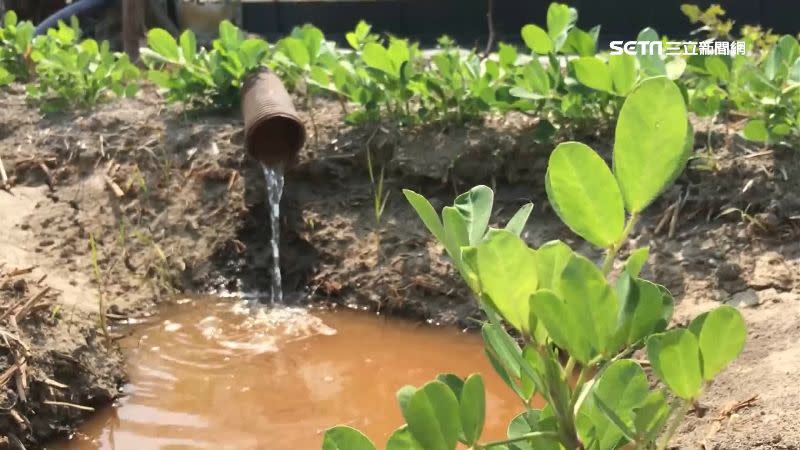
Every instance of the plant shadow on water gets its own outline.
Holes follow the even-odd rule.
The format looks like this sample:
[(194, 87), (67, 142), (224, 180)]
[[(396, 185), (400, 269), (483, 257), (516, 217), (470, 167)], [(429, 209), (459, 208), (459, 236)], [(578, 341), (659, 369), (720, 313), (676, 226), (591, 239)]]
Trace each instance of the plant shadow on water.
[(223, 448), (292, 450), (319, 448), (324, 430), (340, 422), (368, 430), (373, 436), (386, 438), (403, 421), (397, 409), (383, 407), (395, 401), (395, 391), (405, 384), (419, 384), (443, 371), (463, 376), (479, 370), (487, 379), (488, 409), (487, 435), (503, 438), (507, 421), (522, 407), (495, 376), (482, 351), (480, 336), (403, 321), (384, 319), (352, 311), (311, 311), (301, 308), (279, 307), (269, 309), (243, 301), (213, 298), (185, 299), (165, 309), (157, 321), (140, 328), (122, 343), (129, 355), (130, 382), (117, 406), (100, 412), (70, 441), (49, 448), (74, 450), (97, 449)]

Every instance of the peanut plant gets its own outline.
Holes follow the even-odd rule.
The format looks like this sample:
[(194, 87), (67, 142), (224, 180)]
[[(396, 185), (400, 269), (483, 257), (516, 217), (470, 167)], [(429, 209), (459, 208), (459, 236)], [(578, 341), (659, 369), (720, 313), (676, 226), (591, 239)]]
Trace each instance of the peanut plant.
[[(454, 450), (460, 443), (473, 450), (582, 449), (606, 450), (624, 448), (664, 450), (690, 407), (702, 394), (705, 387), (743, 350), (746, 333), (744, 321), (737, 309), (724, 305), (694, 319), (686, 329), (667, 329), (672, 317), (673, 298), (666, 288), (639, 277), (648, 257), (647, 247), (633, 251), (615, 276), (612, 269), (621, 246), (633, 230), (642, 211), (684, 170), (693, 139), (684, 98), (676, 84), (664, 76), (638, 82), (624, 101), (616, 126), (612, 168), (588, 146), (577, 142), (560, 143), (550, 156), (546, 177), (546, 193), (557, 214), (572, 231), (607, 253), (599, 266), (559, 240), (532, 249), (519, 237), (533, 205), (524, 205), (503, 230), (489, 227), (494, 192), (481, 185), (456, 198), (454, 205), (444, 208), (440, 217), (425, 198), (409, 190), (403, 192), (428, 229), (443, 246), (488, 317), (482, 328), (486, 354), (499, 376), (519, 399), (521, 412), (509, 425), (507, 438), (492, 442), (481, 438), (486, 414), (484, 383), (478, 373), (464, 378), (447, 373), (420, 387), (404, 386), (396, 396), (406, 423), (390, 435), (386, 450)], [(323, 450), (373, 450), (377, 447), (365, 436), (351, 427), (337, 426), (324, 433)], [(652, 388), (641, 365), (629, 356), (642, 347), (660, 384)], [(534, 395), (545, 400), (546, 406), (538, 410), (531, 405)], [(520, 338), (514, 340), (506, 329), (511, 327)]]
[(239, 103), (239, 91), (247, 75), (263, 65), (269, 50), (268, 44), (264, 40), (253, 38), (243, 38), (241, 31), (229, 21), (222, 21), (219, 26), (219, 37), (213, 41), (211, 49), (198, 48), (196, 36), (191, 30), (185, 30), (177, 40), (165, 30), (156, 28), (149, 31), (147, 36), (148, 48), (142, 49), (142, 58), (149, 67), (148, 78), (164, 90), (169, 100), (183, 102), (193, 108), (206, 108), (227, 109), (232, 108)]
[(58, 28), (49, 29), (46, 36), (40, 36), (34, 40), (30, 57), (35, 64), (36, 79), (27, 85), (27, 92), (29, 97), (40, 104), (42, 109), (47, 112), (73, 108), (85, 108), (94, 106), (111, 96), (124, 97), (134, 96), (138, 90), (139, 71), (126, 54), (111, 52), (109, 43), (105, 41), (99, 43), (93, 39), (80, 40), (80, 29), (75, 18), (70, 25), (60, 22)]
[(0, 25), (0, 86), (16, 81), (25, 81), (31, 76), (29, 63), (26, 59), (30, 49), (35, 29), (32, 23), (28, 21), (19, 21), (14, 11), (6, 12)]

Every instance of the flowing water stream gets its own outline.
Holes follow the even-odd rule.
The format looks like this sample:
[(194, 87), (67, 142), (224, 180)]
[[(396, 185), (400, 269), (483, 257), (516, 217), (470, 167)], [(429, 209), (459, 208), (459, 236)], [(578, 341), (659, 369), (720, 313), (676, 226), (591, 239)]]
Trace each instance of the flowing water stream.
[(283, 299), (282, 290), (282, 283), (280, 267), (280, 252), (279, 248), (280, 240), (280, 201), (283, 193), (284, 181), (283, 168), (279, 166), (277, 167), (271, 167), (262, 165), (265, 178), (270, 219), (272, 256), (271, 293), (270, 301), (274, 304), (281, 304)]
[(282, 306), (268, 307), (231, 299), (202, 298), (188, 299), (165, 309), (155, 322), (139, 327), (136, 333), (122, 342), (128, 356), (130, 381), (116, 407), (98, 412), (71, 440), (49, 447), (62, 450), (250, 449), (287, 450), (320, 450), (323, 430), (340, 423), (363, 429), (382, 449), (389, 434), (403, 422), (394, 395), (405, 384), (420, 385), (445, 371), (463, 376), (479, 371), (486, 379), (488, 408), (485, 439), (505, 438), (505, 425), (523, 407), (494, 373), (484, 355), (480, 336), (352, 311), (324, 312)]

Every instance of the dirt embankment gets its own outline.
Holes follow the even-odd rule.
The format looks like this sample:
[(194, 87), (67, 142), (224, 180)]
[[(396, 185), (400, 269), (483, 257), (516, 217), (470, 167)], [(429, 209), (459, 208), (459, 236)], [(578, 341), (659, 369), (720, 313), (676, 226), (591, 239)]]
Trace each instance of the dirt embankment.
[[(33, 449), (55, 434), (67, 432), (91, 407), (110, 402), (124, 376), (113, 325), (107, 342), (98, 318), (101, 305), (112, 325), (151, 315), (156, 304), (174, 293), (213, 290), (268, 291), (269, 282), (268, 218), (261, 170), (241, 151), (241, 123), (237, 117), (188, 116), (165, 105), (150, 91), (136, 99), (114, 103), (89, 113), (44, 118), (18, 94), (4, 92), (0, 120), (0, 156), (14, 187), (0, 193), (0, 433)], [(558, 238), (591, 255), (598, 255), (557, 220), (547, 205), (542, 182), (550, 144), (540, 143), (531, 118), (513, 115), (459, 128), (430, 127), (411, 130), (344, 126), (336, 105), (318, 103), (314, 110), (314, 129), (298, 166), (288, 173), (282, 207), (282, 261), (285, 289), (293, 299), (353, 305), (445, 324), (470, 325), (477, 311), (465, 288), (398, 190), (412, 188), (431, 197), (437, 210), (474, 184), (483, 183), (497, 188), (496, 219), (501, 222), (526, 200), (537, 204), (524, 237), (534, 245)], [(676, 186), (651, 207), (629, 246), (651, 245), (652, 254), (648, 277), (667, 286), (677, 297), (676, 322), (681, 323), (725, 300), (742, 306), (750, 331), (745, 353), (716, 381), (681, 431), (680, 444), (686, 448), (800, 448), (800, 396), (796, 395), (800, 369), (800, 151), (751, 149), (723, 126), (698, 133), (696, 158)], [(379, 226), (376, 222), (364, 151), (372, 151), (377, 167), (385, 165), (390, 196)], [(609, 136), (586, 136), (596, 148), (608, 147)]]

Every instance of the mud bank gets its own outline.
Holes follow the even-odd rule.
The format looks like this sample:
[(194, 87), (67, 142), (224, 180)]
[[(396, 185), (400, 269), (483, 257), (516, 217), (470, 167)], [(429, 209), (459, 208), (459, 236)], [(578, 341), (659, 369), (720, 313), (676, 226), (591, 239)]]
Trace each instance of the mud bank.
[[(0, 156), (13, 186), (0, 194), (0, 327), (6, 340), (0, 339), (0, 434), (13, 449), (17, 441), (36, 449), (54, 435), (66, 433), (94, 407), (111, 402), (125, 377), (115, 324), (131, 322), (153, 314), (157, 305), (179, 293), (268, 290), (270, 255), (264, 183), (260, 168), (242, 152), (241, 120), (233, 116), (190, 116), (164, 104), (147, 89), (137, 99), (108, 104), (90, 113), (44, 117), (18, 93), (1, 93)], [(501, 222), (526, 200), (537, 204), (524, 237), (535, 245), (558, 238), (591, 255), (592, 250), (562, 226), (547, 205), (542, 182), (551, 144), (540, 143), (533, 118), (513, 115), (457, 128), (433, 127), (399, 130), (386, 125), (354, 128), (344, 125), (337, 105), (316, 102), (313, 117), (301, 110), (311, 136), (298, 166), (288, 173), (282, 207), (282, 262), (284, 289), (294, 301), (354, 306), (441, 324), (473, 325), (478, 312), (467, 291), (400, 193), (400, 188), (411, 188), (430, 196), (437, 210), (477, 182), (497, 188), (496, 219)], [(698, 123), (697, 149), (689, 169), (644, 217), (629, 246), (652, 246), (648, 277), (667, 286), (677, 298), (676, 320), (679, 324), (723, 301), (742, 307), (750, 333), (744, 354), (720, 376), (681, 430), (681, 448), (800, 448), (800, 398), (796, 393), (800, 369), (800, 151), (750, 148), (735, 137), (736, 122), (706, 130)], [(377, 225), (365, 155), (369, 148), (377, 167), (385, 166), (389, 201)], [(579, 138), (600, 149), (609, 145), (610, 137), (606, 133)], [(106, 311), (110, 327), (108, 345), (100, 324), (100, 310)]]

